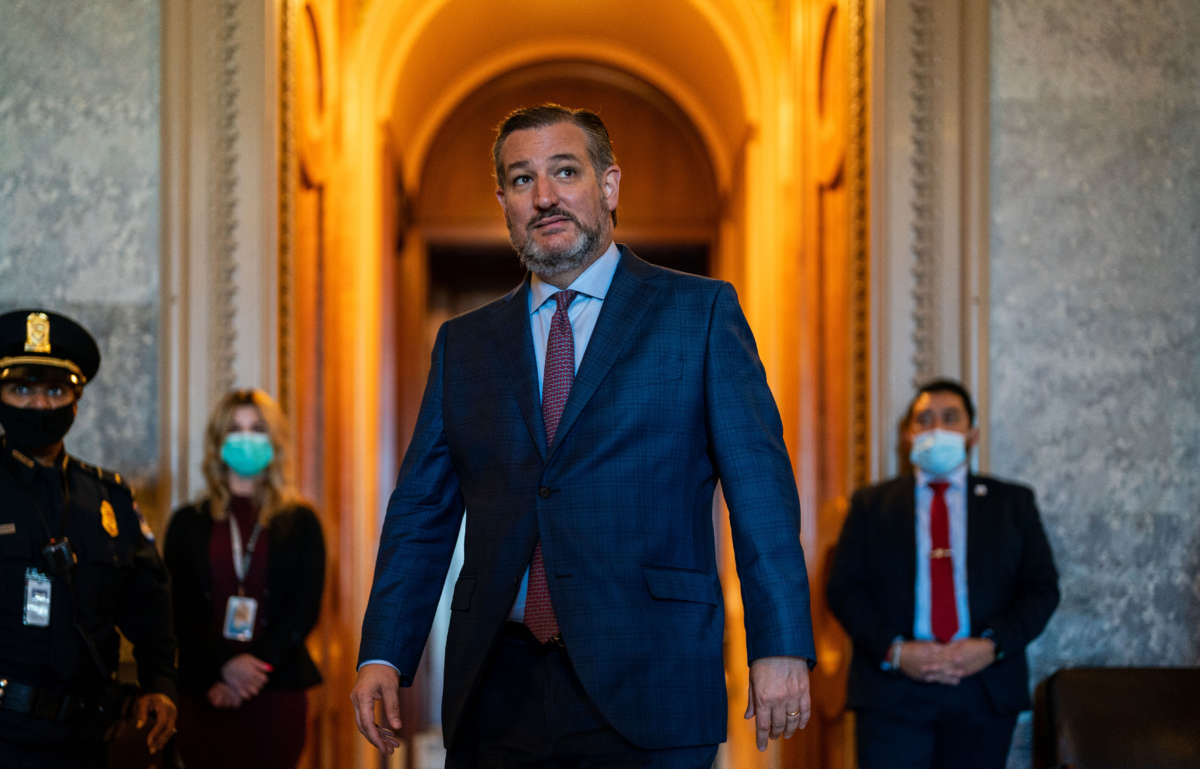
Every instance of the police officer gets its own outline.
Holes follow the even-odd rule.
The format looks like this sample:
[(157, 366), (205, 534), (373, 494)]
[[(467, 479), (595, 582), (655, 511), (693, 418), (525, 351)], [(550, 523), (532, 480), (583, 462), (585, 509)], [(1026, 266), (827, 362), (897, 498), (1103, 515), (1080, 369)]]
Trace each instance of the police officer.
[(35, 309), (0, 314), (0, 476), (0, 767), (104, 768), (107, 764), (103, 742), (113, 720), (120, 631), (133, 645), (141, 691), (132, 711), (142, 724), (149, 753), (159, 753), (175, 730), (175, 642), (172, 634), (167, 577), (148, 528), (137, 512), (131, 492), (120, 476), (84, 463), (65, 452), (63, 440), (76, 415), (83, 388), (95, 375), (101, 359), (96, 342), (83, 327), (62, 315)]

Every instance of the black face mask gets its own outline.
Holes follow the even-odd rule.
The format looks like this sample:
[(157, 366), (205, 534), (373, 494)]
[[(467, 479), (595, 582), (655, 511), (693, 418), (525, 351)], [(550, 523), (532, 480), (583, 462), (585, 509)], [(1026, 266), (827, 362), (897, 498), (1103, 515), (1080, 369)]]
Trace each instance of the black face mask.
[(58, 443), (62, 440), (72, 425), (75, 417), (75, 404), (71, 403), (55, 409), (33, 409), (19, 408), (0, 401), (0, 424), (4, 426), (6, 443), (10, 448), (25, 452), (35, 452)]

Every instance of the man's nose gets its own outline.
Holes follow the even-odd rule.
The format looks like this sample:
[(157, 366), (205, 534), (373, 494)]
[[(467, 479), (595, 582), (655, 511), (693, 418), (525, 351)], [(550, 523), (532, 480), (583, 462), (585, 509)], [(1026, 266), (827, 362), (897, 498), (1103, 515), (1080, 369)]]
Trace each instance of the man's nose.
[(550, 208), (557, 204), (558, 199), (555, 187), (551, 180), (539, 177), (534, 182), (535, 186), (534, 193), (535, 204), (542, 209)]
[(49, 409), (54, 406), (49, 395), (45, 390), (39, 389), (34, 389), (28, 402), (30, 408), (39, 409)]

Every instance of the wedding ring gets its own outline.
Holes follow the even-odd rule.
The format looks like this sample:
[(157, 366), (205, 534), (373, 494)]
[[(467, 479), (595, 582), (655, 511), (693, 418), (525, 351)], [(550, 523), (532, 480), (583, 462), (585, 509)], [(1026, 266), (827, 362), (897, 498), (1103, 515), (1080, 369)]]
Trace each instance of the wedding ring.
[(794, 712), (787, 712), (786, 715), (790, 718), (797, 718), (801, 715), (801, 711), (796, 711)]

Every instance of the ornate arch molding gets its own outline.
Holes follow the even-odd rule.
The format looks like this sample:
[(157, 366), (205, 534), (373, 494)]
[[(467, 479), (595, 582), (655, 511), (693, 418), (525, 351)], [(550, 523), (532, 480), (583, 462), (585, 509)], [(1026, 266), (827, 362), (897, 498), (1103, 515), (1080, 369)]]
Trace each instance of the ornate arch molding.
[[(984, 419), (987, 414), (988, 151), (988, 5), (950, 0), (904, 0), (888, 4), (874, 19), (873, 76), (879, 87), (872, 123), (873, 184), (870, 205), (875, 215), (870, 247), (876, 262), (871, 278), (872, 334), (871, 475), (876, 478), (896, 472), (896, 427), (916, 382), (941, 374), (961, 379), (974, 393)], [(986, 433), (978, 454), (980, 466), (987, 467)]]
[(464, 72), (429, 110), (409, 141), (396, 141), (397, 146), (409, 147), (401, 165), (406, 171), (405, 187), (413, 190), (434, 136), (454, 109), (479, 88), (499, 75), (532, 64), (555, 59), (588, 60), (628, 72), (662, 90), (678, 105), (697, 128), (713, 161), (719, 188), (727, 191), (732, 173), (732, 152), (721, 140), (716, 120), (698, 95), (670, 71), (637, 51), (608, 42), (579, 38), (536, 43), (519, 47), (502, 55), (476, 62), (473, 67)]
[(162, 499), (173, 505), (199, 492), (203, 429), (211, 406), (229, 387), (258, 386), (273, 391), (277, 389), (278, 305), (276, 257), (279, 232), (278, 175), (279, 71), (276, 53), (280, 27), (278, 4), (240, 2), (236, 0), (163, 2), (162, 162), (164, 199), (162, 227), (163, 307), (162, 436)]

